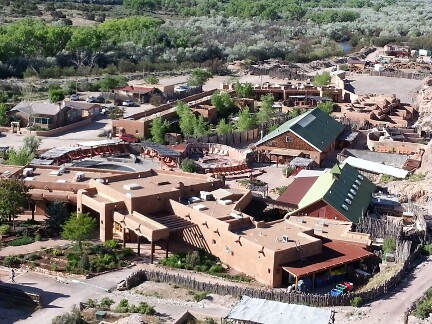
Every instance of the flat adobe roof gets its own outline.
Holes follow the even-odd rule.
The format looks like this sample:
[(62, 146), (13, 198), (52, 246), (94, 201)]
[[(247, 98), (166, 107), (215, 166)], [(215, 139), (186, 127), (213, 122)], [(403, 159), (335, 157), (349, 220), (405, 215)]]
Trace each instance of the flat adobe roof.
[(332, 241), (324, 243), (322, 249), (322, 253), (316, 256), (308, 257), (306, 261), (303, 262), (299, 261), (291, 262), (281, 267), (286, 271), (292, 274), (298, 278), (307, 276), (316, 273), (338, 267), (339, 266), (374, 256), (374, 254), (365, 250), (358, 246), (350, 244)]

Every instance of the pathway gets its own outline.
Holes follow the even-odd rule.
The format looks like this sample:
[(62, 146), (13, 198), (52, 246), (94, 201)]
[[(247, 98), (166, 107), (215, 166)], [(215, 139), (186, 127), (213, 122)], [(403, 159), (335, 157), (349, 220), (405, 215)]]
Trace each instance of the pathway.
[(430, 256), (429, 259), (418, 266), (412, 273), (408, 274), (404, 280), (393, 290), (375, 301), (360, 308), (345, 307), (336, 309), (336, 323), (375, 324), (387, 323), (398, 324), (404, 323), (403, 318), (404, 313), (416, 299), (420, 298), (431, 285), (430, 276), (432, 269), (432, 259)]
[(0, 250), (0, 257), (14, 255), (25, 254), (34, 252), (40, 250), (44, 248), (51, 248), (63, 245), (68, 244), (71, 242), (67, 240), (55, 239), (51, 239), (47, 241), (38, 241), (30, 244), (19, 246), (8, 246)]

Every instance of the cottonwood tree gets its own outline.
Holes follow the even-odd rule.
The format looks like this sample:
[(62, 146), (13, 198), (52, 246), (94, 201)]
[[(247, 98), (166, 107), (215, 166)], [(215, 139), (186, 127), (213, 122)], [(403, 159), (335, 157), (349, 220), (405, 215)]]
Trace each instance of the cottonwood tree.
[(0, 182), (0, 222), (11, 221), (24, 210), (25, 207), (29, 205), (30, 199), (28, 192), (30, 189), (22, 180), (10, 179), (2, 179)]
[(62, 231), (61, 235), (63, 239), (73, 240), (78, 242), (79, 250), (82, 251), (82, 241), (85, 240), (90, 239), (95, 228), (97, 224), (97, 219), (93, 218), (87, 213), (72, 213), (69, 219), (66, 223), (62, 225)]
[(226, 118), (234, 111), (235, 105), (233, 100), (229, 93), (225, 91), (218, 91), (214, 93), (213, 93), (211, 97), (211, 101), (212, 105), (216, 107), (218, 115), (218, 117), (222, 118)]
[(233, 132), (233, 128), (231, 124), (226, 122), (225, 119), (221, 119), (218, 124), (216, 129), (218, 135), (224, 135), (229, 134)]
[(316, 86), (324, 86), (329, 84), (331, 80), (331, 76), (329, 72), (323, 72), (320, 74), (316, 74), (313, 80), (313, 84)]
[(257, 123), (255, 115), (251, 115), (249, 112), (249, 108), (245, 108), (240, 111), (236, 125), (237, 129), (241, 131), (244, 131), (252, 129), (256, 127)]
[(317, 104), (317, 107), (323, 111), (324, 112), (328, 114), (330, 114), (333, 110), (333, 102), (329, 101), (324, 101), (326, 102), (321, 102)]
[(169, 126), (169, 122), (166, 120), (162, 120), (161, 116), (156, 118), (152, 120), (150, 132), (152, 141), (161, 144), (165, 144), (165, 135), (168, 130)]
[(187, 83), (191, 86), (202, 86), (212, 75), (209, 71), (202, 69), (194, 69), (188, 79)]
[(257, 119), (260, 124), (262, 124), (266, 123), (271, 120), (274, 114), (273, 107), (274, 101), (274, 97), (271, 93), (261, 97), (261, 106), (257, 114)]
[(236, 94), (238, 98), (249, 98), (253, 93), (253, 87), (251, 83), (241, 83), (237, 82), (234, 87)]

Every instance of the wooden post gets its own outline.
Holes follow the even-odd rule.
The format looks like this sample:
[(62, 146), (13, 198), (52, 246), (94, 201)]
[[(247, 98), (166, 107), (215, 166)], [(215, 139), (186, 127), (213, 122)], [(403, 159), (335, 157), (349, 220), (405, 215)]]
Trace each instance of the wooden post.
[(296, 276), (295, 285), (295, 291), (299, 290), (298, 289), (298, 278), (299, 280), (298, 276)]
[(154, 258), (154, 254), (155, 246), (153, 241), (151, 241), (151, 264), (153, 264)]
[(138, 256), (140, 256), (140, 237), (141, 236), (137, 235), (137, 242), (138, 246), (137, 251)]
[(315, 273), (313, 273), (312, 276), (312, 289), (316, 288), (315, 287)]
[(123, 248), (127, 247), (126, 246), (126, 233), (125, 228), (126, 227), (122, 226), (122, 230), (123, 242)]
[(166, 258), (168, 258), (169, 248), (169, 239), (167, 239), (166, 246)]

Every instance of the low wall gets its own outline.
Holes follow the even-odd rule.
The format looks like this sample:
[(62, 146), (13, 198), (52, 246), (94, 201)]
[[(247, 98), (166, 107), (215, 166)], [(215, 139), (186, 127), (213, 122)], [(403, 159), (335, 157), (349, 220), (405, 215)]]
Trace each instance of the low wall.
[(68, 132), (74, 129), (82, 127), (88, 125), (92, 123), (92, 119), (91, 118), (87, 118), (83, 120), (72, 124), (46, 131), (32, 131), (31, 134), (37, 136), (42, 136), (49, 137), (58, 135), (62, 133)]
[(422, 144), (409, 142), (389, 141), (378, 141), (371, 139), (369, 134), (367, 138), (367, 146), (370, 151), (378, 152), (383, 153), (389, 153), (407, 154), (420, 153), (425, 150), (426, 146)]

